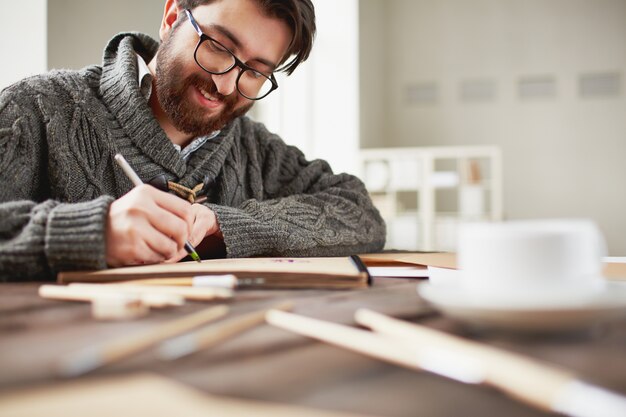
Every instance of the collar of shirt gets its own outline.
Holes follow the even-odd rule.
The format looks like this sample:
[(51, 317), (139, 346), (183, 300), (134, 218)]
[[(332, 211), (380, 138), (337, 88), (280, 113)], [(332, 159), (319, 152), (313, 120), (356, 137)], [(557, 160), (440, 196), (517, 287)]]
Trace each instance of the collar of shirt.
[(176, 144), (173, 144), (174, 148), (180, 153), (181, 157), (185, 160), (189, 159), (192, 153), (194, 152), (207, 142), (207, 141), (216, 137), (220, 132), (220, 130), (217, 130), (208, 135), (203, 136), (193, 139), (188, 145), (183, 148)]
[[(148, 66), (143, 58), (138, 54), (136, 54), (137, 58), (138, 78), (138, 83), (140, 92), (144, 98), (148, 101), (152, 92), (152, 75)], [(172, 144), (176, 150), (180, 153), (182, 158), (186, 160), (208, 140), (215, 138), (220, 132), (220, 130), (216, 130), (209, 135), (202, 136), (194, 139), (184, 148), (176, 144)]]
[(144, 59), (138, 54), (136, 54), (137, 58), (138, 78), (138, 83), (140, 92), (145, 99), (149, 101), (152, 90), (152, 75), (149, 68), (146, 63)]

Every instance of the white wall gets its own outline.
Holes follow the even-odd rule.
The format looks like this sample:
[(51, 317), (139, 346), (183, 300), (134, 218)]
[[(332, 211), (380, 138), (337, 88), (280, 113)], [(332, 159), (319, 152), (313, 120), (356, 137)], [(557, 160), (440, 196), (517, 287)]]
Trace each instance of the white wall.
[(29, 0), (18, 4), (13, 0), (0, 0), (0, 8), (5, 16), (0, 27), (0, 52), (3, 58), (3, 62), (0, 66), (0, 90), (17, 81), (28, 76), (46, 71), (46, 43), (47, 19), (46, 0)]
[(109, 39), (119, 32), (130, 31), (137, 31), (149, 34), (158, 40), (158, 32), (166, 0), (48, 0), (48, 68), (65, 68), (78, 69), (90, 64), (101, 64), (103, 50)]
[[(377, 140), (367, 139), (366, 146), (397, 146), (494, 144), (503, 147), (504, 169), (504, 208), (506, 218), (563, 217), (590, 217), (598, 221), (607, 236), (611, 254), (626, 255), (626, 196), (622, 193), (626, 172), (626, 2), (621, 0), (369, 0), (361, 2), (362, 7), (370, 7), (370, 15), (361, 10), (362, 34), (373, 13), (380, 16), (375, 25), (382, 28), (386, 46), (377, 57), (383, 63), (384, 94), (379, 93), (384, 105), (374, 102), (378, 110), (372, 111), (372, 100), (361, 101), (362, 115), (379, 118), (362, 122), (375, 126), (380, 122), (383, 132)], [(617, 73), (617, 95), (593, 98), (582, 97), (579, 90), (580, 74), (608, 72)], [(554, 81), (554, 95), (549, 98), (521, 99), (517, 88), (521, 79), (550, 76)], [(467, 102), (460, 98), (460, 83), (467, 81), (485, 81), (493, 88), (483, 101)], [(433, 97), (419, 96), (419, 87), (433, 84), (437, 89)], [(372, 73), (362, 69), (361, 76), (372, 78)], [(362, 57), (360, 62), (371, 62), (375, 57)]]
[(384, 124), (383, 115), (385, 114), (387, 85), (386, 74), (388, 63), (385, 58), (386, 54), (385, 50), (388, 44), (386, 33), (387, 20), (386, 15), (387, 8), (382, 0), (359, 0), (360, 35), (359, 44), (360, 58), (359, 62), (360, 76), (360, 146), (364, 148), (384, 146), (386, 142), (385, 132), (386, 128)]
[(279, 89), (267, 98), (257, 103), (254, 113), (255, 117), (266, 124), (269, 129), (279, 134), (286, 142), (299, 147), (309, 159), (320, 158), (327, 160), (335, 172), (356, 172), (359, 146), (359, 31), (358, 0), (313, 0), (316, 10), (318, 31), (313, 52), (309, 60), (297, 68), (291, 77), (278, 76)]

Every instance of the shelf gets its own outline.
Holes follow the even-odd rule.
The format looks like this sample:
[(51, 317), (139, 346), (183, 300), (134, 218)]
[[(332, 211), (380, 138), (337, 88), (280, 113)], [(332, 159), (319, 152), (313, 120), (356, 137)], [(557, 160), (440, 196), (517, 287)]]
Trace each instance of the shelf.
[(470, 146), (464, 147), (393, 148), (369, 149), (361, 151), (362, 177), (375, 204), (388, 224), (388, 249), (449, 250), (455, 240), (454, 225), (466, 220), (500, 220), (502, 215), (502, 184), (500, 151), (497, 147), (485, 146)]

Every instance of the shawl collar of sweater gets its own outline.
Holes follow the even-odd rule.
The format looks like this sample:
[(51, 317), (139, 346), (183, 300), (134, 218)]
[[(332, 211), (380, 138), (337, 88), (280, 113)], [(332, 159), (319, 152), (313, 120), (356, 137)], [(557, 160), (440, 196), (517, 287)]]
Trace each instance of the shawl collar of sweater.
[[(155, 56), (159, 44), (149, 36), (139, 33), (121, 33), (112, 38), (104, 52), (102, 76), (100, 82), (99, 92), (103, 99), (105, 104), (118, 121), (125, 133), (138, 148), (153, 161), (177, 177), (182, 177), (186, 170), (185, 162), (176, 150), (154, 116), (150, 107), (140, 92), (137, 80), (136, 52), (149, 61)], [(135, 167), (142, 178), (141, 168), (142, 162), (134, 159), (141, 156), (130, 149), (124, 149), (124, 144), (119, 142), (119, 151), (128, 159), (131, 166)]]

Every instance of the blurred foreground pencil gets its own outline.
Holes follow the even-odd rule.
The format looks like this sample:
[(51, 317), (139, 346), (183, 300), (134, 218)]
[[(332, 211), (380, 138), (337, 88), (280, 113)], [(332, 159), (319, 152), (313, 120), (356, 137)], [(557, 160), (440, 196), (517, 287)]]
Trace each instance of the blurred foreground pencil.
[(264, 278), (239, 278), (231, 274), (225, 275), (214, 275), (198, 276), (190, 278), (179, 277), (177, 278), (161, 278), (141, 279), (119, 282), (115, 284), (126, 285), (165, 286), (195, 287), (208, 288), (221, 288), (232, 289), (246, 287), (264, 287), (267, 283)]
[(469, 357), (477, 361), (482, 369), (482, 383), (498, 388), (513, 397), (541, 410), (577, 417), (617, 417), (626, 416), (626, 397), (596, 385), (585, 382), (571, 371), (518, 354), (455, 336), (423, 326), (396, 319), (367, 309), (359, 309), (354, 316), (358, 323), (371, 329), (382, 336), (390, 338), (392, 342), (414, 348), (426, 344), (440, 351), (447, 351), (458, 357)]
[(253, 328), (265, 323), (265, 315), (270, 310), (290, 311), (293, 307), (293, 302), (284, 302), (273, 306), (243, 315), (212, 325), (210, 325), (193, 333), (184, 335), (174, 339), (169, 340), (161, 344), (157, 351), (157, 355), (163, 359), (172, 360), (206, 349)]
[(184, 304), (184, 298), (181, 294), (160, 292), (151, 288), (146, 288), (142, 291), (126, 291), (122, 290), (118, 291), (113, 288), (106, 288), (102, 285), (98, 284), (66, 285), (43, 285), (39, 287), (38, 293), (42, 298), (69, 301), (101, 302), (117, 300), (126, 301), (138, 301), (147, 306), (153, 308), (161, 308), (177, 306)]
[(127, 283), (97, 284), (73, 283), (69, 285), (69, 289), (81, 289), (87, 291), (97, 291), (101, 293), (143, 294), (153, 294), (174, 295), (183, 297), (188, 300), (205, 301), (232, 298), (233, 294), (232, 290), (227, 288), (213, 287), (192, 287), (178, 286), (156, 285), (143, 285), (137, 284), (133, 281), (128, 281)]
[(224, 316), (229, 310), (227, 306), (219, 305), (158, 325), (152, 329), (118, 339), (103, 345), (92, 347), (70, 354), (59, 363), (57, 370), (61, 376), (69, 377), (81, 375), (108, 364), (110, 364), (145, 350), (150, 347), (170, 338), (180, 335)]
[(359, 310), (355, 316), (357, 323), (373, 328), (374, 332), (366, 331), (347, 326), (279, 311), (268, 311), (267, 320), (272, 325), (412, 369), (423, 369), (465, 383), (488, 384), (529, 405), (545, 411), (556, 412), (576, 417), (620, 417), (626, 415), (626, 397), (597, 386), (579, 380), (572, 372), (516, 354), (467, 340), (425, 327), (408, 323), (367, 310)]

